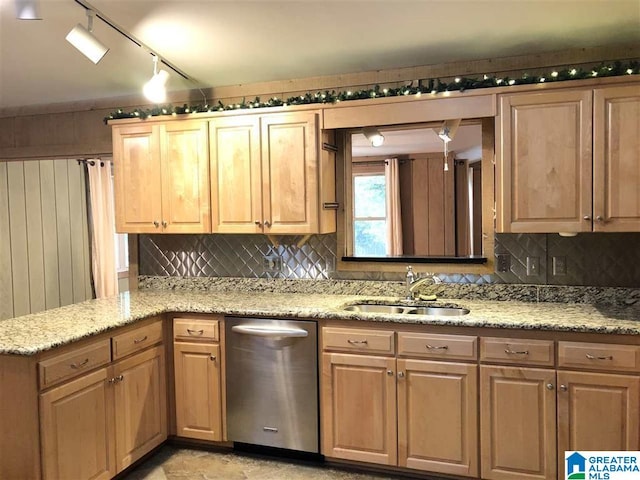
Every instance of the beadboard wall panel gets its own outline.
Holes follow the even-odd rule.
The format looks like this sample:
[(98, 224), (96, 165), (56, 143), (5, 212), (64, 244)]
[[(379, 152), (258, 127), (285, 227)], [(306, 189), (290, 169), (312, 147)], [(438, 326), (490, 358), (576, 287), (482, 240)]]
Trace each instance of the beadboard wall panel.
[(92, 297), (84, 167), (74, 160), (0, 161), (0, 320), (82, 301)]

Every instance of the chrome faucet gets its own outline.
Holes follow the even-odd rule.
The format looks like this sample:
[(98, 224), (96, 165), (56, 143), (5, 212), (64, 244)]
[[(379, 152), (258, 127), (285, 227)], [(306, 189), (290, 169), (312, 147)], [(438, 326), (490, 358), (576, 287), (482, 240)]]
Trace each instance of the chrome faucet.
[(424, 277), (419, 278), (413, 271), (412, 266), (408, 265), (407, 268), (407, 272), (405, 281), (406, 289), (406, 300), (411, 301), (415, 299), (415, 290), (421, 285), (430, 280), (433, 284), (438, 284), (442, 282), (440, 278), (433, 273), (426, 273)]

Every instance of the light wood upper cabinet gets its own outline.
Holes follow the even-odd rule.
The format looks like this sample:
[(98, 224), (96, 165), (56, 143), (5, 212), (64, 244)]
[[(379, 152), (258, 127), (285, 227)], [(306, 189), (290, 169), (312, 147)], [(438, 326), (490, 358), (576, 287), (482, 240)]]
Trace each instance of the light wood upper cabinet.
[(592, 94), (591, 90), (572, 90), (568, 91), (505, 95), (500, 98), (499, 118), (497, 128), (497, 231), (515, 233), (572, 232), (591, 231), (591, 223), (585, 216), (591, 217), (592, 205)]
[(594, 231), (619, 232), (640, 231), (640, 85), (602, 88), (594, 90)]
[(215, 118), (210, 121), (210, 152), (212, 179), (211, 193), (213, 233), (315, 234), (335, 231), (335, 212), (323, 210), (324, 201), (335, 202), (335, 157), (321, 149), (318, 116), (317, 112), (294, 112), (290, 113)]
[(500, 99), (500, 115), (497, 121), (497, 232), (527, 233), (580, 232), (623, 232), (640, 231), (640, 85), (549, 92), (503, 95)]
[(77, 479), (108, 480), (117, 474), (114, 450), (113, 407), (113, 390), (107, 382), (108, 370), (103, 368), (40, 395), (41, 430), (43, 465), (42, 475), (44, 480)]
[(209, 233), (210, 229), (208, 143), (207, 122), (203, 120), (160, 122), (113, 126), (114, 171), (116, 206), (116, 228), (118, 232), (141, 233)]

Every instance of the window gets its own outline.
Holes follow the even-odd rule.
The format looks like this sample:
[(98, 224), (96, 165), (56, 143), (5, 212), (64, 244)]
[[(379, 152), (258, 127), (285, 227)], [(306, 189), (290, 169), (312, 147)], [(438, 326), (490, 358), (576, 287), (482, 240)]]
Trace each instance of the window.
[(383, 165), (381, 167), (361, 166), (354, 166), (353, 173), (353, 188), (354, 256), (385, 256), (387, 251), (386, 218), (386, 186)]

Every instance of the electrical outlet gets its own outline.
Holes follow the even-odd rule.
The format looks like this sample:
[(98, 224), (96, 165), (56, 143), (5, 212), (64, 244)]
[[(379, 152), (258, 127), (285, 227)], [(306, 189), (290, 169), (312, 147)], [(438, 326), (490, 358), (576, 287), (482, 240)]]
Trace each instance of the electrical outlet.
[(567, 271), (566, 256), (552, 256), (552, 271), (554, 276), (566, 275)]
[(508, 254), (496, 254), (496, 271), (504, 273), (510, 271), (510, 261), (511, 255), (507, 253)]
[(282, 269), (282, 259), (279, 255), (275, 254), (268, 255), (263, 255), (263, 268), (265, 272), (271, 273), (280, 272)]
[(538, 257), (528, 256), (526, 259), (526, 272), (527, 276), (535, 276), (539, 275), (539, 259)]

